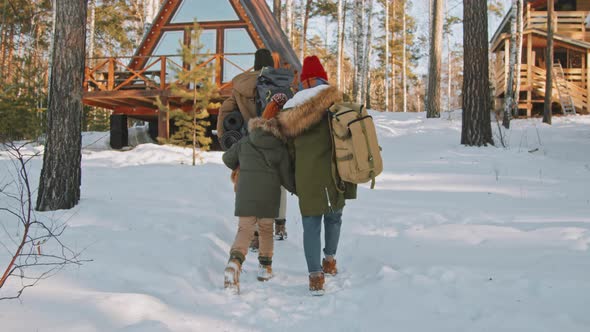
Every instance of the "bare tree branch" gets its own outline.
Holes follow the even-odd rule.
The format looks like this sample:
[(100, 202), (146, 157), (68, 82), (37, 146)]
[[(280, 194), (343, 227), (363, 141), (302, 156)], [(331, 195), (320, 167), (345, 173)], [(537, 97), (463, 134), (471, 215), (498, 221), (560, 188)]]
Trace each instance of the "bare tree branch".
[[(12, 142), (5, 142), (3, 147), (10, 157), (15, 171), (10, 182), (0, 185), (0, 194), (8, 200), (0, 201), (4, 206), (0, 207), (0, 213), (4, 213), (18, 221), (15, 237), (11, 234), (4, 224), (0, 225), (12, 243), (8, 247), (5, 242), (0, 243), (10, 254), (10, 261), (5, 265), (5, 270), (0, 276), (0, 290), (5, 286), (7, 281), (13, 277), (21, 280), (21, 286), (13, 295), (0, 297), (0, 300), (13, 299), (19, 299), (25, 289), (35, 286), (38, 282), (54, 275), (67, 265), (81, 265), (92, 260), (84, 260), (80, 258), (81, 252), (76, 252), (63, 243), (60, 238), (67, 228), (67, 223), (72, 216), (61, 224), (50, 218), (46, 221), (38, 220), (34, 212), (32, 198), (34, 192), (31, 188), (28, 173), (28, 163), (40, 154), (39, 153), (27, 154), (23, 148), (29, 143), (18, 145)], [(46, 251), (42, 248), (50, 248)], [(0, 262), (0, 268), (4, 263)]]

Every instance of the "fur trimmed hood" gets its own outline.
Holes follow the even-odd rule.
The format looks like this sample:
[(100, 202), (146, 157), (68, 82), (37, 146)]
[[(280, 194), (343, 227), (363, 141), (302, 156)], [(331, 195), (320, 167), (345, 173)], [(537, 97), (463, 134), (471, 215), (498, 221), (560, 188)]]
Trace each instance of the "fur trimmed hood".
[[(318, 90), (317, 93), (309, 97), (305, 100), (291, 108), (286, 109), (277, 116), (282, 133), (287, 137), (294, 137), (298, 136), (307, 129), (321, 121), (327, 109), (336, 102), (342, 101), (342, 94), (335, 86), (324, 86), (312, 88)], [(306, 92), (309, 93), (311, 89), (303, 90), (298, 93)], [(293, 98), (296, 99), (297, 93)]]
[(270, 133), (273, 136), (284, 142), (287, 140), (280, 130), (280, 126), (279, 122), (276, 118), (266, 119), (258, 117), (257, 118), (253, 118), (249, 120), (248, 125), (248, 130), (251, 134), (256, 129), (261, 129), (262, 131)]

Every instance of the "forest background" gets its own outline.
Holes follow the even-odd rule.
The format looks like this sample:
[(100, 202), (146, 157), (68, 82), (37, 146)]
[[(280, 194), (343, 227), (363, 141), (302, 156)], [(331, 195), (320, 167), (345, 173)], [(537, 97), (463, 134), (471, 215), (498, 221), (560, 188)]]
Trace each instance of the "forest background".
[[(428, 78), (427, 66), (430, 47), (429, 27), (433, 0), (410, 1), (406, 0), (389, 1), (388, 12), (386, 0), (267, 0), (271, 9), (281, 8), (275, 14), (299, 57), (315, 54), (321, 58), (332, 82), (340, 87), (350, 99), (363, 103), (369, 108), (381, 111), (423, 112)], [(0, 119), (0, 131), (15, 139), (36, 139), (44, 133), (53, 20), (50, 0), (0, 0)], [(157, 12), (162, 0), (89, 0), (87, 32), (87, 59), (99, 57), (132, 55)], [(461, 98), (463, 55), (461, 22), (462, 0), (447, 0), (445, 4), (441, 77), (441, 109), (446, 112), (461, 108)], [(109, 127), (110, 110), (85, 106), (82, 131), (106, 131)], [(508, 4), (508, 0), (489, 0), (489, 34), (493, 32)], [(343, 43), (342, 66), (338, 68), (338, 44), (340, 36)], [(344, 14), (338, 22), (338, 4), (343, 6)], [(344, 27), (339, 34), (339, 25)]]

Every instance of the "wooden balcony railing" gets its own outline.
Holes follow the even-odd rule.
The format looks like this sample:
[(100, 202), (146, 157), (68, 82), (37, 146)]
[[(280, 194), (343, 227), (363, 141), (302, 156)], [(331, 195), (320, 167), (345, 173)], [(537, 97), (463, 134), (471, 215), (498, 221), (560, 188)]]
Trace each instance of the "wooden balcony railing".
[[(586, 40), (586, 33), (588, 29), (586, 27), (585, 20), (589, 12), (587, 11), (554, 11), (554, 32), (571, 38), (582, 40)], [(533, 11), (528, 8), (525, 14), (524, 21), (524, 29), (537, 29), (547, 31), (547, 20), (548, 12), (544, 11)]]
[[(585, 109), (589, 98), (584, 79), (585, 75), (581, 69), (564, 69), (564, 74), (566, 78), (566, 83), (567, 87), (576, 107), (580, 109)], [(521, 84), (520, 88), (521, 92), (526, 91), (530, 88), (534, 92), (539, 96), (544, 96), (545, 92), (546, 70), (536, 66), (532, 66), (530, 71), (531, 77), (529, 87), (529, 81), (528, 76), (529, 70), (527, 64), (522, 64), (520, 73), (521, 79)], [(506, 81), (504, 73), (504, 67), (500, 60), (494, 67), (494, 73), (495, 93), (497, 97), (504, 93), (506, 85)], [(557, 88), (552, 88), (552, 99), (558, 102), (559, 98)], [(521, 99), (521, 103), (525, 101)]]
[[(88, 59), (85, 69), (84, 87), (86, 91), (106, 91), (167, 89), (171, 83), (177, 82), (177, 73), (189, 70), (182, 65), (182, 59), (180, 55), (163, 55), (144, 57), (139, 56), (131, 57), (117, 57), (95, 58)], [(217, 84), (218, 89), (222, 90), (231, 84), (231, 81), (223, 82), (223, 67), (236, 69), (240, 73), (249, 71), (253, 68), (244, 68), (232, 61), (231, 56), (253, 55), (253, 53), (227, 53), (223, 54), (203, 54), (204, 61), (197, 66), (201, 67), (212, 64), (214, 68), (212, 78)], [(127, 65), (140, 58), (145, 65), (140, 70)]]

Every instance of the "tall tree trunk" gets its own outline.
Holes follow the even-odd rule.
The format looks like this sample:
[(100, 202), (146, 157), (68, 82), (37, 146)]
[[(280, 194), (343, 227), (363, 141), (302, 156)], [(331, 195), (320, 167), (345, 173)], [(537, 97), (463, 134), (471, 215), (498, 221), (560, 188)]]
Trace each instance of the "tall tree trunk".
[[(391, 107), (392, 112), (396, 111), (396, 64), (395, 47), (396, 43), (395, 24), (393, 24), (391, 33), (392, 35), (392, 47), (393, 45), (392, 51), (393, 53), (391, 59), (391, 91), (392, 101), (391, 99), (392, 109)], [(396, 12), (395, 1), (392, 4), (392, 18), (395, 22)]]
[[(429, 56), (429, 77), (428, 81), (427, 112), (427, 118), (436, 118), (440, 117), (440, 82), (441, 60), (442, 33), (443, 21), (443, 0), (433, 0), (432, 21), (431, 40)], [(471, 1), (470, 3), (466, 6), (471, 6)]]
[(464, 29), (463, 33), (464, 51), (464, 72), (463, 93), (462, 97), (463, 102), (461, 144), (472, 146), (481, 146), (493, 144), (490, 116), (490, 96), (488, 50), (488, 35), (487, 0), (470, 0), (468, 6), (464, 0), (463, 9)]
[[(372, 80), (370, 78), (370, 72), (367, 81), (367, 90), (366, 97), (365, 106), (367, 109), (371, 109), (372, 108), (371, 97), (371, 84)], [(369, 56), (372, 52), (372, 49), (370, 49), (369, 54)]]
[(337, 43), (337, 86), (341, 91), (343, 90), (342, 83), (342, 74), (344, 39), (344, 15), (343, 0), (338, 0), (338, 20)]
[(53, 56), (51, 71), (49, 102), (47, 116), (47, 137), (39, 185), (36, 209), (42, 211), (73, 208), (80, 200), (81, 172), (81, 131), (83, 107), (82, 100), (82, 85), (84, 76), (85, 32), (87, 9), (87, 0), (54, 0), (55, 22), (52, 50)]
[(509, 50), (504, 51), (510, 53), (509, 59), (507, 84), (506, 88), (504, 109), (502, 125), (509, 130), (512, 112), (514, 105), (514, 80), (516, 73), (515, 72), (515, 68), (517, 52), (516, 33), (517, 29), (517, 5), (516, 0), (512, 0), (512, 6), (510, 11), (511, 21), (511, 28), (510, 45)]
[[(95, 0), (89, 0), (90, 14), (89, 30), (88, 53), (88, 57), (90, 58), (94, 58), (94, 53), (95, 31), (95, 9), (96, 5)], [(92, 64), (89, 60), (89, 65), (93, 66), (93, 62)]]
[(12, 60), (14, 52), (15, 46), (14, 40), (15, 36), (15, 28), (13, 24), (10, 29), (10, 33), (8, 39), (8, 46), (6, 51), (6, 55), (4, 61), (4, 77), (6, 82), (10, 82), (11, 80), (11, 75), (12, 71), (11, 68), (13, 68)]
[[(294, 40), (293, 36), (294, 32), (293, 31), (294, 22), (293, 7), (293, 0), (287, 0), (286, 5), (286, 11), (287, 9), (286, 18), (286, 30), (289, 41), (292, 46)], [(303, 60), (302, 58), (301, 61)]]
[[(452, 83), (452, 60), (451, 41), (450, 37), (452, 33), (452, 28), (453, 27), (449, 26), (446, 32), (447, 52), (447, 104), (446, 108), (450, 118), (451, 104), (451, 99), (452, 91), (451, 87)], [(449, 20), (449, 8), (448, 10), (449, 5), (448, 0), (445, 4), (445, 21), (448, 22)]]
[(385, 92), (385, 112), (389, 111), (389, 53), (389, 40), (390, 42), (389, 35), (390, 30), (389, 21), (389, 8), (390, 1), (386, 0), (385, 17), (385, 25), (386, 29), (385, 34), (385, 48), (386, 46), (385, 55), (385, 76), (384, 80)]
[(368, 84), (370, 69), (370, 61), (372, 30), (372, 26), (373, 6), (374, 0), (366, 0), (369, 2), (367, 7), (366, 14), (366, 36), (364, 48), (363, 61), (362, 65), (361, 88), (361, 98), (363, 104), (369, 95)]
[(364, 8), (365, 0), (358, 0), (354, 2), (354, 8), (355, 22), (354, 27), (355, 31), (354, 36), (354, 42), (355, 64), (355, 74), (353, 84), (353, 99), (358, 103), (362, 103), (361, 95), (362, 69), (362, 65), (364, 62), (363, 58), (364, 38)]
[(307, 0), (306, 3), (305, 8), (303, 32), (303, 49), (304, 55), (306, 52), (306, 47), (307, 47), (306, 43), (308, 26), (309, 18), (311, 9), (312, 1), (313, 0)]
[[(403, 99), (403, 112), (407, 112), (407, 44), (406, 21), (406, 0), (402, 2), (403, 9), (402, 10), (402, 25), (403, 23), (402, 32), (403, 38), (402, 44), (403, 42), (402, 55), (402, 73)], [(441, 43), (442, 41), (442, 23), (441, 25)], [(441, 8), (441, 23), (442, 21), (442, 6)], [(438, 61), (440, 62), (440, 56)], [(440, 69), (439, 70), (439, 76), (440, 74)], [(438, 67), (440, 68), (440, 63)]]
[(447, 36), (447, 53), (448, 58), (447, 65), (448, 66), (447, 73), (447, 111), (451, 113), (452, 107), (452, 100), (451, 102), (452, 96), (452, 54), (451, 47), (450, 34), (451, 36), (450, 30)]
[(513, 115), (518, 116), (518, 108), (520, 97), (521, 75), (522, 54), (523, 40), (523, 0), (517, 0), (517, 44), (516, 67), (515, 71), (516, 71), (515, 100), (514, 102), (516, 106), (514, 110)]
[(553, 55), (554, 51), (553, 46), (553, 37), (554, 31), (553, 24), (554, 4), (554, 0), (548, 0), (547, 4), (548, 8), (547, 19), (547, 27), (548, 31), (547, 38), (546, 66), (546, 85), (545, 90), (544, 109), (543, 122), (548, 124), (552, 124), (552, 108), (551, 110), (552, 102), (552, 77)]
[(160, 5), (159, 0), (146, 0), (147, 4), (145, 12), (144, 27), (144, 34), (146, 34), (149, 29), (150, 29), (152, 24), (158, 13)]
[(281, 22), (281, 0), (273, 0), (273, 13), (275, 18), (279, 24), (280, 26)]

